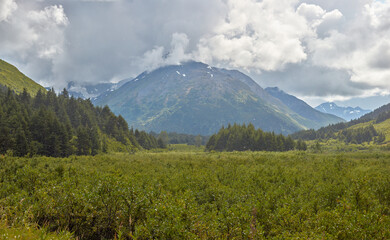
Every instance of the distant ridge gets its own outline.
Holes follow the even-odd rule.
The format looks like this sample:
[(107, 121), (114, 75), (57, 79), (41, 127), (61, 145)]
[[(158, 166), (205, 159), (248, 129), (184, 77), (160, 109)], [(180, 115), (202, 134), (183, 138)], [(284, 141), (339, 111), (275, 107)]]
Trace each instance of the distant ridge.
[(372, 111), (366, 110), (359, 107), (354, 107), (356, 108), (350, 107), (341, 107), (336, 104), (332, 102), (326, 102), (316, 107), (315, 109), (324, 113), (327, 113), (335, 115), (344, 119), (348, 121), (355, 119), (357, 119), (362, 116)]
[(344, 119), (328, 113), (324, 113), (313, 108), (302, 100), (292, 95), (288, 94), (276, 87), (268, 88), (265, 89), (268, 93), (274, 97), (279, 99), (281, 101), (291, 109), (303, 117), (310, 120), (314, 123), (310, 127), (315, 129), (332, 124), (346, 121)]

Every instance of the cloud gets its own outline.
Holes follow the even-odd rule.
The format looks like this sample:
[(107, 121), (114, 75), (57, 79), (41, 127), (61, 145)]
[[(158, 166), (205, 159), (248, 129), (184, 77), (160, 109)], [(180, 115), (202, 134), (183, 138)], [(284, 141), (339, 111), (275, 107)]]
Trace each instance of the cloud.
[(382, 42), (373, 49), (369, 57), (369, 67), (372, 68), (382, 70), (390, 69), (390, 41), (388, 40)]
[(320, 66), (325, 66), (334, 69), (341, 69), (349, 72), (351, 76), (351, 82), (358, 83), (363, 83), (367, 85), (367, 91), (376, 88), (380, 88), (384, 91), (389, 90), (388, 80), (390, 76), (390, 65), (388, 64), (390, 48), (389, 40), (390, 38), (390, 23), (389, 19), (390, 15), (390, 2), (386, 1), (381, 2), (376, 1), (365, 4), (363, 8), (357, 13), (355, 18), (351, 20), (348, 27), (342, 31), (336, 30), (330, 30), (328, 37), (311, 39), (308, 44), (313, 64)]
[[(171, 0), (168, 5), (165, 0), (146, 1), (142, 0), (124, 1), (107, 1), (101, 2), (87, 1), (60, 1), (52, 0), (41, 3), (42, 6), (48, 3), (63, 6), (70, 23), (65, 30), (65, 42), (63, 54), (55, 60), (55, 64), (51, 67), (53, 79), (51, 84), (58, 88), (65, 87), (67, 82), (73, 81), (81, 85), (112, 81), (116, 81), (135, 76), (140, 73), (168, 63), (176, 63), (182, 59), (183, 55), (191, 54), (196, 49), (198, 40), (208, 32), (223, 19), (226, 6), (221, 0), (201, 0), (195, 1)], [(165, 59), (169, 54), (169, 59)]]
[(325, 15), (326, 11), (319, 6), (318, 5), (303, 3), (301, 4), (300, 4), (296, 11), (299, 15), (303, 16), (309, 21), (313, 21), (321, 18)]
[(42, 82), (46, 81), (50, 81), (49, 77), (53, 77), (52, 67), (57, 59), (63, 54), (64, 50), (65, 40), (64, 31), (69, 23), (63, 8), (61, 5), (46, 6), (42, 9), (28, 9), (21, 7), (14, 9), (13, 13), (7, 16), (6, 20), (0, 22), (0, 32), (5, 33), (0, 35), (0, 55), (9, 58), (13, 61), (19, 62), (27, 72), (35, 76), (37, 80)]
[(379, 94), (390, 91), (388, 81), (390, 74), (390, 1), (362, 0), (215, 0), (170, 0), (168, 5), (166, 0), (145, 1), (140, 0), (0, 0), (0, 57), (17, 65), (23, 72), (45, 85), (61, 88), (71, 81), (82, 85), (118, 80), (135, 76), (141, 72), (169, 64), (177, 64), (182, 61), (193, 59), (213, 65), (241, 70), (251, 75), (263, 86), (279, 86), (288, 92), (308, 97), (337, 98)]
[(182, 33), (172, 33), (171, 47), (167, 52), (163, 46), (157, 46), (153, 49), (147, 52), (137, 61), (133, 64), (140, 66), (143, 69), (149, 71), (153, 70), (160, 67), (168, 65), (178, 65), (182, 62), (194, 59), (193, 58), (192, 54), (187, 52), (188, 48), (189, 40), (186, 34)]
[(1, 1), (0, 2), (0, 22), (7, 20), (10, 15), (17, 9), (17, 5), (15, 1), (13, 0), (3, 0)]
[(224, 22), (215, 28), (213, 32), (210, 36), (200, 39), (198, 46), (198, 59), (204, 61), (221, 62), (232, 67), (256, 70), (265, 70), (270, 71), (283, 69), (286, 64), (291, 63), (299, 63), (307, 59), (307, 55), (305, 49), (302, 43), (302, 39), (312, 34), (306, 23), (305, 19), (297, 13), (294, 8), (296, 1), (278, 1), (266, 0), (262, 1), (250, 0), (234, 1), (236, 0), (228, 0), (227, 3), (229, 11)]
[(285, 68), (283, 72), (265, 72), (258, 76), (257, 77), (261, 79), (261, 84), (264, 86), (278, 86), (282, 89), (288, 89), (290, 93), (300, 96), (313, 97), (323, 97), (321, 98), (329, 97), (342, 96), (345, 98), (349, 98), (358, 95), (362, 95), (369, 87), (369, 85), (365, 83), (359, 83), (351, 81), (349, 72), (342, 69), (338, 70), (326, 67), (318, 66), (314, 66), (309, 63), (305, 63), (298, 66), (290, 65)]

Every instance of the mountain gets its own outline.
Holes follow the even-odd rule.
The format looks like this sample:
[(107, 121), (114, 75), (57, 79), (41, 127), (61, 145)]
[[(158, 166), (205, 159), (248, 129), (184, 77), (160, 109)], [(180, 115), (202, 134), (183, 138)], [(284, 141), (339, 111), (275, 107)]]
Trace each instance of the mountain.
[(265, 89), (267, 93), (283, 102), (287, 106), (292, 110), (297, 113), (301, 116), (312, 121), (315, 124), (310, 127), (316, 129), (321, 127), (340, 122), (344, 122), (344, 119), (331, 114), (321, 112), (313, 108), (305, 102), (301, 100), (294, 96), (288, 94), (276, 87), (272, 88), (267, 88)]
[(27, 92), (31, 94), (32, 95), (34, 95), (40, 90), (45, 92), (46, 91), (43, 87), (26, 76), (22, 73), (14, 66), (0, 59), (0, 86), (9, 88), (15, 92), (16, 93), (22, 93), (24, 88), (26, 88)]
[(96, 104), (102, 106), (107, 105), (117, 114), (121, 114), (128, 122), (130, 126), (149, 131), (159, 132), (163, 130), (180, 133), (210, 135), (218, 131), (222, 125), (226, 126), (230, 123), (253, 123), (255, 127), (268, 131), (274, 131), (278, 133), (288, 134), (303, 129), (312, 128), (317, 125), (312, 120), (304, 118), (289, 108), (278, 99), (270, 95), (249, 77), (238, 71), (215, 68), (202, 63), (190, 61), (179, 65), (165, 66), (150, 72), (145, 72), (116, 90), (104, 93), (92, 101)]
[(362, 109), (359, 107), (354, 108), (352, 107), (341, 107), (332, 102), (326, 102), (314, 108), (324, 113), (327, 113), (335, 115), (349, 121), (353, 119), (357, 119), (362, 116), (372, 111)]

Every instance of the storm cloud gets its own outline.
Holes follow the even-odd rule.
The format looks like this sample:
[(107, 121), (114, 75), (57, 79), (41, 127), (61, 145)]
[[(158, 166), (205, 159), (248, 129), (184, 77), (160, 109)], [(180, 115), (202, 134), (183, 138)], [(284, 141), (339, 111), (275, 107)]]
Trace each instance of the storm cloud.
[(183, 61), (193, 59), (217, 66), (238, 69), (250, 75), (262, 86), (279, 86), (284, 90), (307, 99), (346, 99), (361, 96), (383, 95), (390, 92), (390, 1), (360, 0), (339, 1), (335, 0), (192, 0), (41, 0), (0, 0), (0, 57), (14, 64), (35, 80), (46, 86), (53, 86), (58, 89), (64, 87), (71, 81), (79, 85), (122, 80), (167, 64), (177, 64)]

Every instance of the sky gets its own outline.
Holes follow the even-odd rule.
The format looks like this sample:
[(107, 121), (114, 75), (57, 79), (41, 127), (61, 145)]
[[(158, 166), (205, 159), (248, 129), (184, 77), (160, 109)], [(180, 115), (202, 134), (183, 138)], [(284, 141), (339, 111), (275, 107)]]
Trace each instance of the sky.
[(79, 86), (107, 82), (116, 82), (165, 65), (176, 64), (188, 60), (200, 61), (213, 66), (240, 70), (252, 77), (262, 87), (275, 86), (304, 100), (313, 106), (328, 100), (341, 104), (373, 109), (390, 101), (390, 0), (200, 0), (0, 0), (0, 58), (12, 63), (28, 76), (43, 85), (61, 89), (71, 82)]

